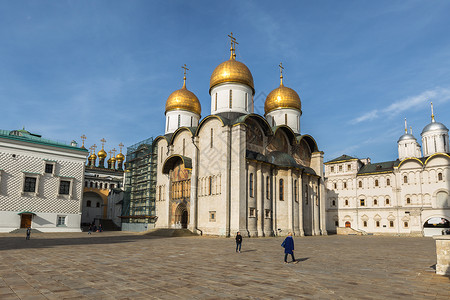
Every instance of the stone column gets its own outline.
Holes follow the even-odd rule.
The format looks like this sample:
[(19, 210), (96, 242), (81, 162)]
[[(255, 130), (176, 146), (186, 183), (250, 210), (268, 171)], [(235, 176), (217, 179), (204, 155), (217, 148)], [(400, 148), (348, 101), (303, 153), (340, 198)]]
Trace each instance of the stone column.
[(294, 200), (293, 199), (293, 178), (292, 169), (288, 169), (287, 184), (287, 198), (286, 196), (287, 206), (288, 226), (288, 231), (292, 233), (293, 233), (294, 230), (293, 225), (294, 220), (293, 211)]
[(195, 145), (194, 155), (192, 159), (191, 187), (190, 198), (189, 226), (189, 230), (197, 234), (198, 218), (197, 204), (198, 202), (198, 191), (197, 193), (198, 185), (198, 156), (199, 152), (198, 147), (198, 137), (194, 137), (193, 141), (194, 147)]
[(254, 193), (256, 198), (257, 222), (257, 236), (260, 237), (264, 236), (264, 190), (263, 188), (264, 178), (262, 174), (262, 167), (261, 163), (257, 163), (256, 168), (255, 193)]
[(277, 192), (276, 194), (277, 188), (276, 190), (277, 184), (277, 170), (275, 169), (273, 170), (272, 179), (272, 224), (273, 228), (274, 236), (278, 236), (277, 219)]
[(298, 219), (299, 225), (298, 223), (299, 230), (299, 234), (300, 236), (304, 236), (303, 221), (303, 180), (302, 172), (301, 172), (298, 179), (298, 197), (299, 202), (298, 213), (299, 217)]
[(323, 181), (322, 178), (319, 178), (318, 181), (320, 185), (319, 186), (319, 203), (320, 223), (320, 231), (322, 235), (327, 235), (326, 224), (326, 220), (325, 201), (326, 196), (325, 191), (325, 186)]

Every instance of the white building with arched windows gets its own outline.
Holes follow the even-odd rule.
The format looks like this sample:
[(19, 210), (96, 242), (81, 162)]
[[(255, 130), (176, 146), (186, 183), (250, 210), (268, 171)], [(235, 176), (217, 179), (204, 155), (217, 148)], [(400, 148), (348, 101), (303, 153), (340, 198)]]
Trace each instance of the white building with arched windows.
[(408, 133), (405, 120), (405, 134), (398, 139), (398, 160), (373, 164), (369, 159), (360, 159), (344, 155), (325, 163), (325, 182), (327, 193), (326, 207), (327, 215), (327, 231), (334, 232), (353, 233), (357, 230), (361, 233), (423, 235), (427, 236), (439, 234), (450, 227), (450, 200), (449, 195), (450, 173), (450, 160), (448, 138), (448, 129), (441, 123), (436, 122), (432, 113), (432, 121), (421, 132), (423, 157), (421, 153), (421, 148), (412, 133)]

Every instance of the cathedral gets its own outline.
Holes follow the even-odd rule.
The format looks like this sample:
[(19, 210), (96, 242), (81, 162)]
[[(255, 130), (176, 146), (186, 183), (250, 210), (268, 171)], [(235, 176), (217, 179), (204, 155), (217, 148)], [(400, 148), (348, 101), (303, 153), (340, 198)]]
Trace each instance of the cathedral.
[(356, 232), (375, 234), (406, 235), (428, 236), (437, 235), (450, 228), (450, 201), (449, 194), (450, 172), (449, 137), (447, 128), (443, 123), (436, 122), (432, 105), (431, 121), (421, 132), (422, 148), (412, 133), (408, 131), (405, 119), (405, 131), (398, 141), (398, 160), (392, 161), (373, 163), (368, 159), (360, 159), (346, 155), (341, 156), (325, 163), (327, 198), (327, 228), (330, 232), (347, 233)]
[(297, 92), (283, 84), (282, 67), (280, 63), (280, 84), (265, 99), (264, 116), (254, 113), (254, 102), (255, 88), (252, 74), (245, 64), (237, 60), (235, 52), (236, 40), (231, 34), (231, 57), (217, 66), (211, 75), (209, 91), (211, 113), (202, 119), (200, 103), (196, 95), (186, 88), (186, 68), (182, 88), (173, 92), (167, 99), (165, 109), (165, 133), (154, 140), (157, 154), (156, 181), (156, 215), (155, 228), (186, 228), (195, 233), (205, 235), (230, 236), (239, 231), (242, 235), (254, 237), (286, 235), (290, 232), (299, 235), (326, 235), (325, 192), (323, 181), (323, 154), (312, 136), (300, 132), (300, 119), (302, 114), (301, 101)]

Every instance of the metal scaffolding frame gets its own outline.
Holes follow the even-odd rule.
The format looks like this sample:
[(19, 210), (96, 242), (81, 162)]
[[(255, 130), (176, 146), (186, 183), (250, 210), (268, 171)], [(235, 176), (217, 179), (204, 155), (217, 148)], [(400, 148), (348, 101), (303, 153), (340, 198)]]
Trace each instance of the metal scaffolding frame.
[(157, 149), (153, 142), (153, 138), (151, 137), (127, 148), (126, 161), (125, 186), (125, 195), (123, 205), (122, 221), (126, 223), (154, 223), (156, 217), (155, 212), (157, 160)]

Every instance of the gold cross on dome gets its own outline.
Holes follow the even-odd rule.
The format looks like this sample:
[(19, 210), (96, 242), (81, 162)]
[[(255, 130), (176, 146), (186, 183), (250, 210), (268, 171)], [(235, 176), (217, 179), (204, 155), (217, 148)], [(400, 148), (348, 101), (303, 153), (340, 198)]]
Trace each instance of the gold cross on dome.
[(82, 147), (84, 147), (84, 141), (86, 140), (86, 136), (84, 134), (80, 137), (82, 140)]
[(236, 55), (235, 53), (236, 45), (239, 44), (236, 40), (235, 36), (234, 38), (232, 31), (230, 34), (230, 35), (227, 36), (230, 37), (231, 43), (231, 47), (230, 49), (231, 53), (231, 57), (229, 57), (234, 59)]
[(102, 150), (104, 146), (104, 145), (106, 142), (106, 141), (103, 137), (100, 141), (102, 142)]
[(280, 85), (284, 84), (282, 82), (283, 77), (283, 73), (284, 67), (283, 68), (281, 61), (279, 65), (280, 69)]
[(93, 146), (92, 144), (92, 146), (94, 153), (95, 153), (97, 146), (95, 143)]
[(184, 69), (184, 76), (186, 76), (186, 71), (188, 70), (190, 69), (188, 69), (186, 64), (183, 64), (185, 65), (180, 68)]
[(120, 149), (120, 153), (122, 153), (122, 149), (124, 145), (121, 143), (118, 145)]
[(113, 155), (114, 157), (115, 155), (115, 154), (117, 150), (116, 150), (114, 147), (111, 151)]

